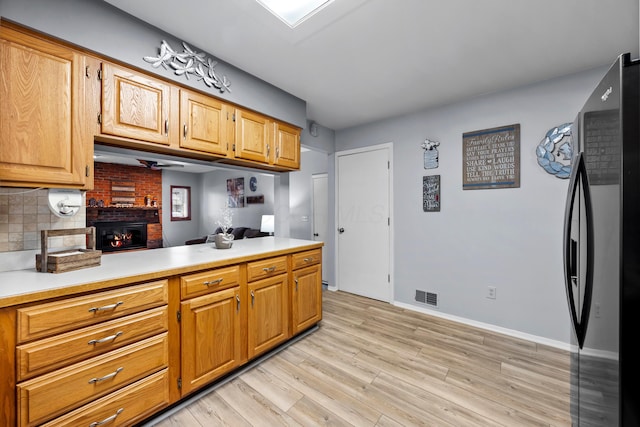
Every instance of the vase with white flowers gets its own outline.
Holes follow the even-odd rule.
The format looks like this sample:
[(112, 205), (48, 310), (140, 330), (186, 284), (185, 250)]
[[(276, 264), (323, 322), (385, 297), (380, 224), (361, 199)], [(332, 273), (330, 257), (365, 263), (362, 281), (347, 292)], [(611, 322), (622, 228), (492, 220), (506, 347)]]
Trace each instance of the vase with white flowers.
[(216, 248), (221, 249), (227, 249), (231, 248), (234, 239), (234, 235), (229, 232), (232, 226), (232, 220), (233, 212), (228, 205), (221, 209), (221, 213), (220, 217), (216, 222), (222, 232), (215, 235), (214, 240)]

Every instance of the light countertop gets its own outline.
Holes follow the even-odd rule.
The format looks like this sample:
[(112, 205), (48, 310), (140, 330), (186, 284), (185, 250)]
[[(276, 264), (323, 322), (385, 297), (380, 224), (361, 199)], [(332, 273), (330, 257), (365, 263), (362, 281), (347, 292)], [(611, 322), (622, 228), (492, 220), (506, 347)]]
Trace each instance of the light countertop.
[(234, 263), (259, 259), (266, 256), (272, 256), (321, 247), (323, 242), (275, 237), (235, 240), (231, 249), (216, 249), (212, 243), (137, 251), (103, 254), (100, 266), (61, 273), (44, 273), (36, 271), (34, 258), (34, 268), (25, 270), (0, 272), (0, 308), (70, 294), (91, 291), (141, 280), (151, 280)]

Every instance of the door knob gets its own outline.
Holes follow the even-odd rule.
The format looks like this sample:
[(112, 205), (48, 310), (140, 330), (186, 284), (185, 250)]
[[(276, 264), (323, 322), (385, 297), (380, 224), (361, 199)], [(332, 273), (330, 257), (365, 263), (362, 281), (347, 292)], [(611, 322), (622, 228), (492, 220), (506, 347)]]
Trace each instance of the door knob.
[(340, 234), (344, 233), (345, 229), (344, 231), (344, 228), (340, 227), (342, 228), (339, 228), (338, 230)]

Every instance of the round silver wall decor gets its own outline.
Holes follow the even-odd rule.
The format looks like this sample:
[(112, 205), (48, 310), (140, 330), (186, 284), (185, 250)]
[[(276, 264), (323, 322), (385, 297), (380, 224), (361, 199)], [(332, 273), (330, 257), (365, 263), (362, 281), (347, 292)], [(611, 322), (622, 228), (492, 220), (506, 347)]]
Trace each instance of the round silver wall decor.
[(566, 123), (548, 130), (546, 135), (537, 147), (536, 152), (538, 164), (547, 172), (559, 178), (565, 179), (568, 178), (571, 172), (571, 163), (573, 151), (571, 135), (572, 127), (572, 123)]

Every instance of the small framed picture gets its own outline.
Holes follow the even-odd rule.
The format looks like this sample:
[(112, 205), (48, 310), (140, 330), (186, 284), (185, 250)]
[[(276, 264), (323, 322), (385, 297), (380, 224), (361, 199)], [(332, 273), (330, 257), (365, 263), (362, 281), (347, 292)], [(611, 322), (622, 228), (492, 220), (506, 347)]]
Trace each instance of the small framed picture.
[(178, 221), (191, 220), (190, 195), (190, 187), (186, 186), (170, 186), (171, 196), (171, 221)]

